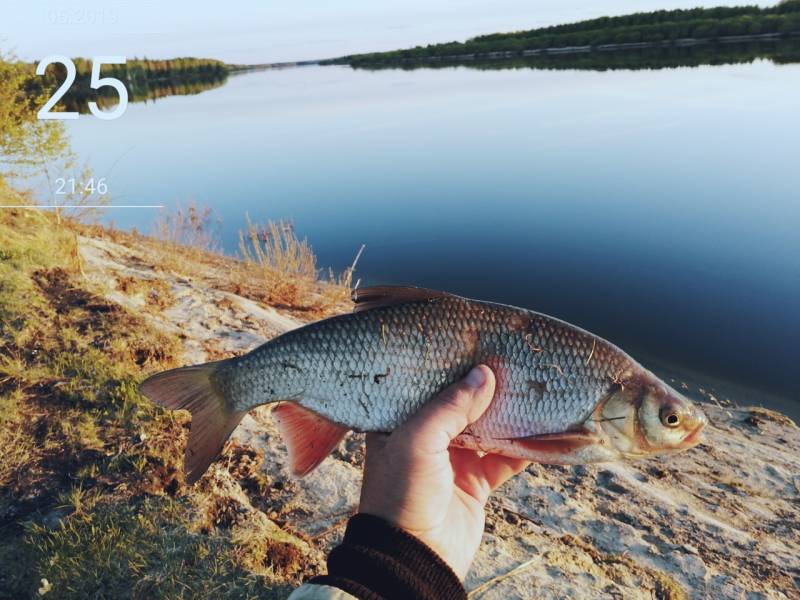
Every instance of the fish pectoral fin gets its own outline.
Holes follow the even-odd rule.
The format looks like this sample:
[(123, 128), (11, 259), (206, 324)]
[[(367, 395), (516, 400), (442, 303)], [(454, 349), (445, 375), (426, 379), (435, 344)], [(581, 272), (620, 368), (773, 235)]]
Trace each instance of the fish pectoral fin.
[(541, 452), (559, 454), (564, 454), (569, 453), (579, 448), (598, 442), (600, 438), (594, 433), (586, 429), (575, 430), (562, 432), (529, 436), (518, 438), (513, 438), (510, 440), (530, 450)]
[(443, 297), (452, 297), (453, 295), (445, 292), (410, 286), (374, 286), (352, 290), (352, 300), (355, 304), (353, 313), (371, 309), (417, 301), (428, 300)]
[(277, 423), (281, 435), (287, 447), (292, 474), (298, 477), (302, 477), (310, 472), (315, 468), (331, 453), (348, 431), (347, 428), (332, 422), (299, 405), (288, 402), (282, 402), (273, 409), (272, 413)]

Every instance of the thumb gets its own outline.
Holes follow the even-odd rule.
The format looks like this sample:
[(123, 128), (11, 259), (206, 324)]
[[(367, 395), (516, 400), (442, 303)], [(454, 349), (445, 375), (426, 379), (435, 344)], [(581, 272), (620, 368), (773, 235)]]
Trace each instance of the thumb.
[(491, 369), (485, 365), (477, 365), (462, 380), (450, 386), (429, 401), (396, 432), (413, 438), (412, 447), (424, 452), (432, 453), (446, 451), (452, 439), (456, 437), (470, 424), (476, 421), (488, 408), (493, 398), (495, 387), (495, 378)]

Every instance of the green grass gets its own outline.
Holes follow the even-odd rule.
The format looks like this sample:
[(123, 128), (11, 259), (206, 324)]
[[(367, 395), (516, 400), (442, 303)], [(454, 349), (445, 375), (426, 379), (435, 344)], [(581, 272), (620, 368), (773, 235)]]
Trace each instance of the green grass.
[[(75, 232), (39, 210), (0, 210), (0, 512), (0, 598), (204, 598), (284, 597), (306, 568), (303, 543), (274, 526), (263, 514), (243, 511), (233, 498), (220, 496), (212, 484), (184, 487), (181, 463), (187, 433), (188, 415), (163, 412), (138, 394), (137, 386), (146, 373), (173, 366), (180, 347), (177, 339), (152, 329), (143, 320), (93, 293), (82, 277)], [(0, 179), (0, 201), (5, 189)]]
[(120, 506), (101, 506), (71, 519), (55, 529), (49, 530), (40, 525), (28, 526), (26, 534), (33, 553), (39, 559), (34, 584), (38, 589), (46, 579), (50, 586), (49, 597), (89, 598), (98, 596), (142, 598), (164, 597), (171, 598), (248, 598), (285, 597), (291, 588), (287, 584), (267, 589), (261, 577), (240, 566), (227, 536), (216, 534), (191, 533), (190, 524), (185, 516), (191, 511), (188, 503), (166, 498), (144, 498), (133, 503)]

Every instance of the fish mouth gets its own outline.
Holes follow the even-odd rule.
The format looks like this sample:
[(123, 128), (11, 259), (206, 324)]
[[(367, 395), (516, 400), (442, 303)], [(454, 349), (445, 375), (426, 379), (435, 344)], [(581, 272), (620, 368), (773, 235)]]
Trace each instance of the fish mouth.
[(702, 421), (688, 434), (682, 440), (678, 447), (681, 449), (687, 449), (695, 446), (701, 442), (702, 432), (707, 422)]

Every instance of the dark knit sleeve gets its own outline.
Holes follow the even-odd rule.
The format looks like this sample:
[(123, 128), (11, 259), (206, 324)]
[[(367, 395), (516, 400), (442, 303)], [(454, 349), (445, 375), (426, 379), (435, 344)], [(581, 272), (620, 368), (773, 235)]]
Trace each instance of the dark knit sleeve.
[(342, 544), (333, 549), (328, 558), (328, 574), (314, 578), (309, 583), (334, 586), (362, 600), (466, 600), (466, 592), (459, 579), (443, 559), (416, 537), (378, 517), (362, 513), (350, 518)]

